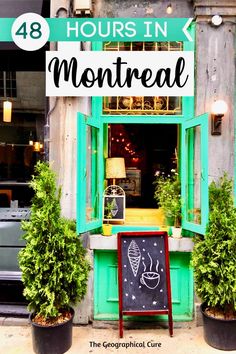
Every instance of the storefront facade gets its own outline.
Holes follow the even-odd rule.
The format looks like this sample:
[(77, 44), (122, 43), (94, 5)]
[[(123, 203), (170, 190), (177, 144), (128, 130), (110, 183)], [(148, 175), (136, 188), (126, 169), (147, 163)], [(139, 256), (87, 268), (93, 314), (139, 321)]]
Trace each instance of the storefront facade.
[[(98, 320), (114, 320), (118, 318), (117, 248), (116, 233), (122, 231), (138, 231), (159, 230), (165, 228), (163, 217), (156, 205), (153, 196), (153, 183), (157, 172), (169, 173), (174, 168), (180, 175), (183, 204), (182, 226), (184, 230), (183, 236), (179, 241), (169, 237), (173, 313), (174, 321), (191, 321), (194, 317), (195, 300), (194, 295), (193, 274), (190, 261), (193, 244), (192, 237), (195, 232), (204, 235), (208, 216), (208, 184), (226, 171), (231, 177), (235, 177), (235, 47), (236, 4), (232, 1), (196, 1), (180, 0), (171, 1), (172, 13), (167, 13), (168, 1), (112, 1), (105, 0), (95, 1), (92, 8), (90, 1), (83, 9), (80, 1), (58, 0), (51, 0), (51, 17), (65, 17), (89, 15), (96, 17), (143, 17), (175, 17), (194, 18), (190, 31), (193, 42), (125, 42), (81, 43), (72, 43), (74, 50), (113, 50), (145, 51), (178, 50), (195, 52), (195, 97), (58, 97), (50, 97), (45, 122), (44, 150), (59, 177), (58, 183), (62, 186), (62, 210), (65, 217), (77, 219), (77, 232), (83, 237), (90, 254), (93, 266), (87, 296), (81, 305), (76, 321), (86, 323), (91, 319)], [(126, 206), (124, 222), (113, 225), (113, 236), (105, 237), (100, 234), (103, 221), (103, 193), (109, 182), (106, 178), (106, 157), (121, 157), (125, 159), (126, 177), (117, 181), (126, 191)], [(228, 110), (222, 120), (221, 135), (211, 135), (211, 104), (218, 99), (223, 100), (228, 104)], [(215, 15), (220, 15), (224, 21), (219, 25), (214, 25), (211, 18)], [(199, 214), (197, 218), (193, 216), (194, 209)], [(55, 51), (55, 44), (51, 43), (51, 49)]]
[[(125, 157), (126, 167), (136, 172), (137, 181), (139, 177), (151, 186), (152, 182), (150, 178), (162, 164), (177, 168), (181, 177), (182, 192), (185, 203), (182, 225), (185, 230), (184, 237), (180, 240), (169, 239), (170, 252), (173, 313), (175, 321), (188, 321), (193, 319), (195, 307), (193, 277), (190, 261), (192, 245), (192, 231), (204, 235), (208, 212), (208, 183), (226, 171), (234, 177), (234, 108), (235, 66), (234, 62), (235, 44), (235, 31), (233, 22), (236, 6), (231, 2), (224, 2), (213, 7), (211, 3), (202, 1), (173, 2), (173, 17), (195, 17), (191, 31), (194, 37), (194, 43), (181, 43), (183, 50), (194, 50), (196, 59), (195, 86), (195, 94), (194, 99), (183, 97), (180, 102), (164, 98), (165, 104), (158, 98), (127, 97), (83, 98), (78, 100), (74, 98), (60, 99), (51, 121), (52, 138), (58, 134), (58, 110), (73, 112), (74, 116), (66, 115), (67, 122), (61, 129), (67, 129), (67, 140), (66, 149), (77, 149), (77, 173), (73, 157), (63, 152), (59, 157), (57, 149), (51, 146), (51, 159), (57, 162), (62, 181), (64, 173), (60, 166), (67, 156), (66, 166), (74, 172), (70, 177), (70, 186), (64, 186), (65, 214), (71, 213), (77, 189), (77, 219), (78, 233), (86, 235), (89, 248), (93, 257), (93, 268), (91, 291), (85, 300), (90, 309), (89, 317), (98, 320), (118, 319), (118, 293), (116, 235), (109, 238), (101, 236), (102, 214), (103, 203), (102, 198), (106, 184), (105, 162), (107, 157), (121, 156)], [(113, 225), (113, 234), (122, 231), (130, 231), (157, 230), (163, 227), (163, 221), (155, 211), (150, 191), (144, 184), (145, 195), (149, 196), (146, 200), (138, 197), (140, 190), (136, 192), (136, 198), (128, 195), (130, 205), (126, 209), (126, 218), (124, 224)], [(93, 17), (166, 17), (166, 2), (144, 4), (109, 2), (104, 1), (94, 3)], [(229, 108), (223, 119), (221, 136), (211, 135), (211, 104), (218, 99), (226, 100)], [(135, 45), (120, 43), (95, 43), (91, 49), (87, 43), (87, 50), (134, 50)], [(218, 13), (224, 18), (224, 24), (218, 27), (211, 24), (211, 17)], [(201, 218), (197, 221), (190, 218), (189, 210), (201, 208)], [(158, 155), (150, 151), (162, 151), (161, 156), (168, 145), (166, 161), (158, 161)], [(150, 50), (150, 46), (157, 48), (161, 43), (138, 44), (144, 50)], [(142, 164), (140, 160), (144, 156), (150, 156), (149, 166)], [(175, 153), (178, 157), (174, 166), (169, 162)], [(75, 122), (76, 108), (79, 113)], [(72, 125), (77, 132), (69, 130)], [(74, 185), (74, 194), (69, 196)], [(149, 171), (149, 179), (144, 174)], [(164, 43), (167, 47), (171, 44)]]

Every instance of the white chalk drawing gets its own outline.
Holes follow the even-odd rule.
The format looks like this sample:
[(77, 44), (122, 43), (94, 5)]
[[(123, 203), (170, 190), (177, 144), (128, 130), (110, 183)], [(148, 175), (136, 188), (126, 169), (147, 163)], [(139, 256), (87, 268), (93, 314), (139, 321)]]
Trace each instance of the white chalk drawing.
[(115, 217), (118, 212), (119, 208), (118, 210), (118, 206), (115, 198), (114, 197), (111, 203), (112, 207), (111, 211), (112, 217)]
[(146, 286), (149, 289), (154, 289), (159, 285), (160, 279), (160, 275), (158, 272), (159, 262), (157, 258), (157, 260), (155, 270), (157, 271), (152, 271), (153, 263), (152, 257), (151, 257), (149, 253), (148, 252), (148, 256), (150, 260), (150, 266), (149, 270), (151, 271), (146, 271), (146, 266), (144, 262), (142, 262), (142, 263), (144, 267), (144, 271), (141, 276), (140, 281), (141, 284)]
[(134, 240), (132, 240), (128, 248), (128, 257), (130, 264), (134, 277), (136, 277), (138, 272), (141, 257), (141, 253), (139, 248), (137, 244)]

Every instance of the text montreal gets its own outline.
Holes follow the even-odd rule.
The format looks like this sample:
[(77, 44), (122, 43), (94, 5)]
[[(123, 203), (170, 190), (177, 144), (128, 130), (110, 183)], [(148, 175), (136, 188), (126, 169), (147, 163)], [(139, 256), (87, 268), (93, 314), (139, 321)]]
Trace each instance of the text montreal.
[(121, 57), (117, 57), (116, 61), (112, 63), (112, 69), (108, 68), (99, 68), (94, 71), (90, 66), (81, 72), (79, 72), (79, 62), (74, 56), (68, 61), (64, 59), (60, 61), (59, 57), (53, 57), (48, 65), (48, 69), (52, 74), (55, 87), (59, 88), (61, 82), (64, 81), (68, 82), (76, 88), (82, 86), (86, 88), (90, 88), (96, 85), (97, 87), (101, 88), (105, 85), (112, 88), (116, 87), (123, 88), (131, 88), (135, 81), (140, 81), (143, 87), (148, 88), (155, 86), (161, 88), (165, 86), (170, 88), (176, 85), (180, 88), (184, 87), (188, 80), (189, 75), (184, 74), (185, 64), (185, 60), (182, 56), (178, 58), (174, 70), (168, 67), (162, 68), (157, 66), (157, 70), (152, 70), (148, 67), (142, 70), (135, 68), (128, 67), (127, 62), (122, 61)]

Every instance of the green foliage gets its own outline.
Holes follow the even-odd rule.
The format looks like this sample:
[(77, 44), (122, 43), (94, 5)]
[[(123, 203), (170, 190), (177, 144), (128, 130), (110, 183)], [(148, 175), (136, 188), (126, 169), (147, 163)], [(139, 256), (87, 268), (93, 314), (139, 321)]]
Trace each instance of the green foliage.
[(46, 163), (38, 162), (35, 169), (36, 174), (32, 179), (30, 184), (35, 193), (32, 202), (30, 221), (22, 221), (22, 228), (25, 232), (23, 237), (26, 241), (26, 247), (20, 251), (19, 258), (19, 264), (22, 271), (22, 279), (25, 287), (24, 294), (29, 303), (29, 309), (47, 318), (58, 316), (61, 310), (67, 308), (70, 304), (81, 300), (86, 292), (88, 275), (90, 267), (88, 262), (85, 257), (85, 251), (75, 231), (75, 222), (65, 219), (60, 216), (60, 200), (61, 190), (56, 188), (56, 177), (54, 173)]
[(203, 240), (199, 235), (196, 240), (192, 256), (192, 263), (194, 268), (196, 291), (200, 298), (210, 306), (222, 309), (225, 313), (236, 310), (236, 210), (232, 195), (233, 182), (225, 174), (220, 179), (218, 183), (212, 182), (209, 188), (210, 211), (209, 216), (209, 222), (206, 234)]
[(178, 175), (173, 169), (172, 174), (165, 177), (163, 174), (157, 176), (154, 183), (155, 187), (154, 198), (157, 202), (159, 207), (163, 209), (164, 214), (166, 218), (173, 218), (175, 226), (179, 226), (181, 218), (181, 187)]
[(113, 215), (112, 217), (112, 210), (115, 208), (116, 204), (115, 198), (114, 197), (110, 203), (109, 200), (106, 204), (105, 209), (105, 215), (104, 215), (106, 219), (112, 219)]

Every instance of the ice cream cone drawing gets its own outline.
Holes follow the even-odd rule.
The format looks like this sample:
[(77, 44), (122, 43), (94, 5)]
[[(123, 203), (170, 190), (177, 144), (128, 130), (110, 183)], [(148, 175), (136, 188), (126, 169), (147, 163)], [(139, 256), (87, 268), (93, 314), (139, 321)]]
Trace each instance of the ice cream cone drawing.
[(128, 257), (129, 261), (134, 277), (136, 277), (138, 271), (141, 258), (141, 253), (139, 248), (137, 244), (134, 240), (132, 240), (128, 248)]

